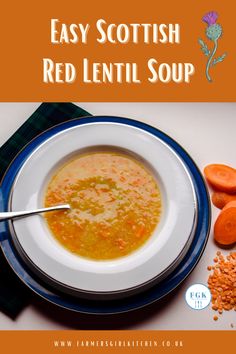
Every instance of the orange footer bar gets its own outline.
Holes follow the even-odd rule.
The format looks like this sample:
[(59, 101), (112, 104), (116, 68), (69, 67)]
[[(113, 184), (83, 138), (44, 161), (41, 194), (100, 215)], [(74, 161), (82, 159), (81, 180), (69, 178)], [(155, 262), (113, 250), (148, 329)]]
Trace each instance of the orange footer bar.
[(0, 331), (1, 353), (7, 354), (16, 353), (32, 354), (63, 353), (73, 354), (74, 353), (115, 353), (167, 353), (182, 354), (209, 353), (220, 354), (224, 353), (227, 349), (234, 348), (235, 344), (235, 335), (234, 331)]

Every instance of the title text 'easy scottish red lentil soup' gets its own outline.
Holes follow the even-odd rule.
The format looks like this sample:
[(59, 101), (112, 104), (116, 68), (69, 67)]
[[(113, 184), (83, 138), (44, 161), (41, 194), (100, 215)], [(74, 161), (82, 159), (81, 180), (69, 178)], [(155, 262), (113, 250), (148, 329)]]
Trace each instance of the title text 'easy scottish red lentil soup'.
[(71, 205), (71, 210), (63, 212), (55, 212), (45, 215), (49, 228), (56, 239), (68, 250), (77, 255), (96, 260), (108, 260), (118, 258), (129, 254), (143, 245), (152, 234), (160, 219), (161, 207), (161, 200), (159, 188), (152, 174), (138, 161), (128, 155), (110, 152), (98, 152), (81, 155), (61, 167), (55, 174), (47, 187), (45, 199), (45, 207), (49, 206), (67, 203)]

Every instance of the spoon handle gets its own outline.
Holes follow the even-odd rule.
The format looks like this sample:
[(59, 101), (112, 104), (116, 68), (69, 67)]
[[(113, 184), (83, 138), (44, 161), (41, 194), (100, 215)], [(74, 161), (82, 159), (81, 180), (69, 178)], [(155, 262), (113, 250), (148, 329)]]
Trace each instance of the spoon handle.
[(63, 204), (65, 205), (60, 205), (51, 207), (38, 209), (26, 211), (8, 212), (0, 212), (0, 221), (11, 219), (15, 218), (28, 216), (41, 213), (59, 210), (63, 210), (70, 209), (70, 205), (68, 204)]

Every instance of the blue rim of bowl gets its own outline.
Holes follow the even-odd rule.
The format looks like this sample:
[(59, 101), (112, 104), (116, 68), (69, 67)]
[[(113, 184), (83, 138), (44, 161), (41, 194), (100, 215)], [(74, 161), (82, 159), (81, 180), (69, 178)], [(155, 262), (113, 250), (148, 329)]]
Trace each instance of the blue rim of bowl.
[(51, 137), (62, 131), (75, 126), (100, 122), (117, 123), (135, 127), (143, 130), (159, 138), (171, 147), (182, 159), (189, 171), (196, 192), (198, 213), (198, 222), (194, 238), (186, 255), (174, 271), (165, 279), (150, 289), (133, 296), (117, 300), (103, 301), (86, 300), (72, 297), (58, 292), (46, 285), (31, 272), (19, 256), (13, 244), (10, 233), (8, 222), (0, 222), (0, 241), (1, 247), (6, 259), (13, 270), (16, 274), (30, 289), (41, 297), (50, 302), (66, 309), (78, 312), (92, 314), (112, 314), (126, 312), (138, 309), (148, 305), (162, 298), (178, 287), (197, 265), (205, 248), (208, 239), (210, 228), (211, 214), (208, 191), (204, 180), (198, 168), (195, 163), (186, 151), (175, 141), (170, 137), (158, 129), (141, 122), (126, 118), (121, 117), (99, 116), (94, 116), (75, 119), (64, 123), (59, 124), (37, 136), (22, 149), (12, 162), (2, 179), (0, 191), (0, 210), (5, 211), (8, 207), (8, 202), (12, 186), (19, 171), (24, 162), (34, 149)]

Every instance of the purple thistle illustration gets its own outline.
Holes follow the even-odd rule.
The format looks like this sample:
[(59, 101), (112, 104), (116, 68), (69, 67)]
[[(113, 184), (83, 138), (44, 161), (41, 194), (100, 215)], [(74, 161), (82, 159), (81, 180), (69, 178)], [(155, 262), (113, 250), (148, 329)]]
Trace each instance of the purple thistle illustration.
[(208, 60), (206, 66), (206, 76), (209, 82), (213, 82), (209, 74), (209, 70), (210, 68), (218, 63), (223, 61), (226, 55), (226, 53), (214, 59), (213, 58), (217, 50), (218, 44), (218, 40), (222, 35), (223, 31), (221, 25), (217, 23), (218, 16), (217, 12), (213, 11), (206, 13), (201, 20), (207, 24), (206, 33), (206, 35), (209, 40), (213, 41), (214, 45), (212, 51), (209, 50), (207, 46), (202, 39), (199, 39), (199, 43), (203, 52), (208, 58)]

